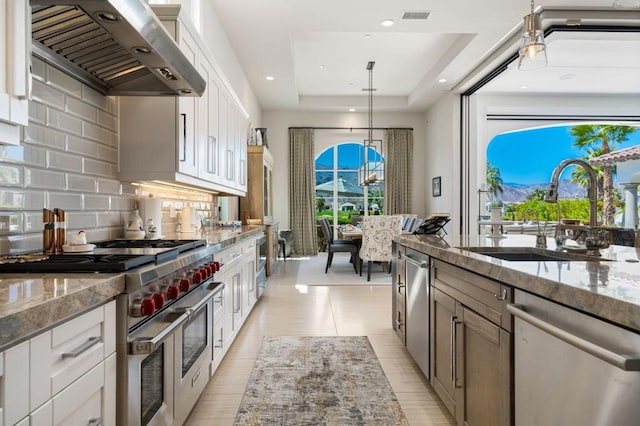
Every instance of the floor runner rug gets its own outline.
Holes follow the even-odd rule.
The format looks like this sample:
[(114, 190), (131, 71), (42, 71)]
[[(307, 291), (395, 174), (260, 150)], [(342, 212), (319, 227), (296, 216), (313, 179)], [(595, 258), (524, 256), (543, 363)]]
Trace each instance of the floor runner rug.
[(374, 352), (367, 336), (343, 337), (267, 337), (263, 342), (236, 417), (234, 425), (277, 425), (282, 426), (309, 425), (408, 425), (406, 418)]

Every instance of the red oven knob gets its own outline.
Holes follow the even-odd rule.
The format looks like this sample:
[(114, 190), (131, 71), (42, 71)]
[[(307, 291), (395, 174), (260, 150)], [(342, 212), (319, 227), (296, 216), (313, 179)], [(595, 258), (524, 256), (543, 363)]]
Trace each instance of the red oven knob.
[(140, 306), (140, 311), (142, 316), (150, 316), (154, 313), (156, 308), (155, 304), (154, 299), (150, 298), (146, 299), (142, 299)]
[(193, 273), (193, 275), (192, 280), (194, 285), (200, 284), (202, 281), (202, 276), (200, 271), (197, 271)]
[(166, 292), (167, 298), (170, 300), (174, 300), (178, 299), (180, 291), (180, 287), (177, 285), (171, 285), (167, 287)]
[(185, 278), (184, 278), (180, 280), (180, 284), (179, 288), (181, 292), (188, 292), (190, 288), (190, 283), (189, 279)]
[(200, 271), (204, 279), (208, 279), (211, 275), (211, 272), (209, 267), (208, 266), (204, 266)]
[(216, 261), (215, 261), (214, 260), (213, 265), (215, 269), (215, 272), (220, 271), (220, 262)]
[(155, 308), (157, 309), (161, 309), (164, 306), (165, 302), (165, 294), (161, 293), (155, 293), (152, 298), (155, 304)]

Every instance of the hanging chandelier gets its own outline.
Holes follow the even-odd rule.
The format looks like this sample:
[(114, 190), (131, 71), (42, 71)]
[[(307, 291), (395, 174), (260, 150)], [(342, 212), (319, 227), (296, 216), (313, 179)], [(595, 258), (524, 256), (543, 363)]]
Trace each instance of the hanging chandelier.
[(543, 31), (541, 21), (540, 14), (534, 12), (534, 0), (531, 0), (531, 13), (524, 17), (524, 22), (521, 45), (519, 52), (518, 70), (533, 70), (542, 68), (547, 65), (547, 57)]
[(373, 70), (375, 63), (374, 61), (368, 61), (366, 68), (369, 74), (369, 85), (367, 89), (362, 89), (368, 91), (368, 118), (367, 139), (364, 140), (364, 159), (363, 164), (359, 169), (359, 185), (364, 186), (382, 184), (384, 180), (384, 163), (382, 155), (382, 139), (373, 139), (373, 93), (375, 90), (373, 87)]

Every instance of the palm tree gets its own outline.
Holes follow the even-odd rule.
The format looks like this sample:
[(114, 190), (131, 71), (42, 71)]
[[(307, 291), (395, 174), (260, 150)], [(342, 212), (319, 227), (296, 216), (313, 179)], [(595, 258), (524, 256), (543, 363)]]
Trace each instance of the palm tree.
[(492, 195), (492, 199), (493, 198), (497, 197), (498, 193), (503, 193), (503, 182), (499, 168), (493, 165), (491, 162), (487, 161), (486, 166), (486, 177), (487, 189), (488, 193)]
[[(622, 142), (627, 140), (629, 135), (638, 129), (632, 126), (614, 125), (586, 124), (573, 126), (570, 130), (571, 135), (575, 137), (574, 146), (587, 151), (583, 158), (588, 161), (591, 158), (612, 152)], [(603, 196), (603, 218), (605, 224), (613, 224), (615, 213), (615, 209), (613, 197), (613, 183), (614, 167), (610, 165), (594, 167), (598, 176), (601, 176), (601, 188)], [(580, 181), (581, 172), (575, 172), (572, 176), (572, 181)]]
[(547, 191), (545, 189), (537, 188), (539, 189), (535, 189), (527, 195), (526, 199), (528, 200), (532, 200), (543, 201)]

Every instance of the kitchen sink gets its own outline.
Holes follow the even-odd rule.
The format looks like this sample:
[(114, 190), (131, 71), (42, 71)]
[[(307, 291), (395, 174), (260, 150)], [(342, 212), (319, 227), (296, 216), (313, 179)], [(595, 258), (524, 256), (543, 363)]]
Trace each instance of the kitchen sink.
[(508, 261), (600, 261), (612, 261), (610, 259), (578, 253), (574, 253), (528, 247), (464, 247), (463, 249), (476, 253)]

